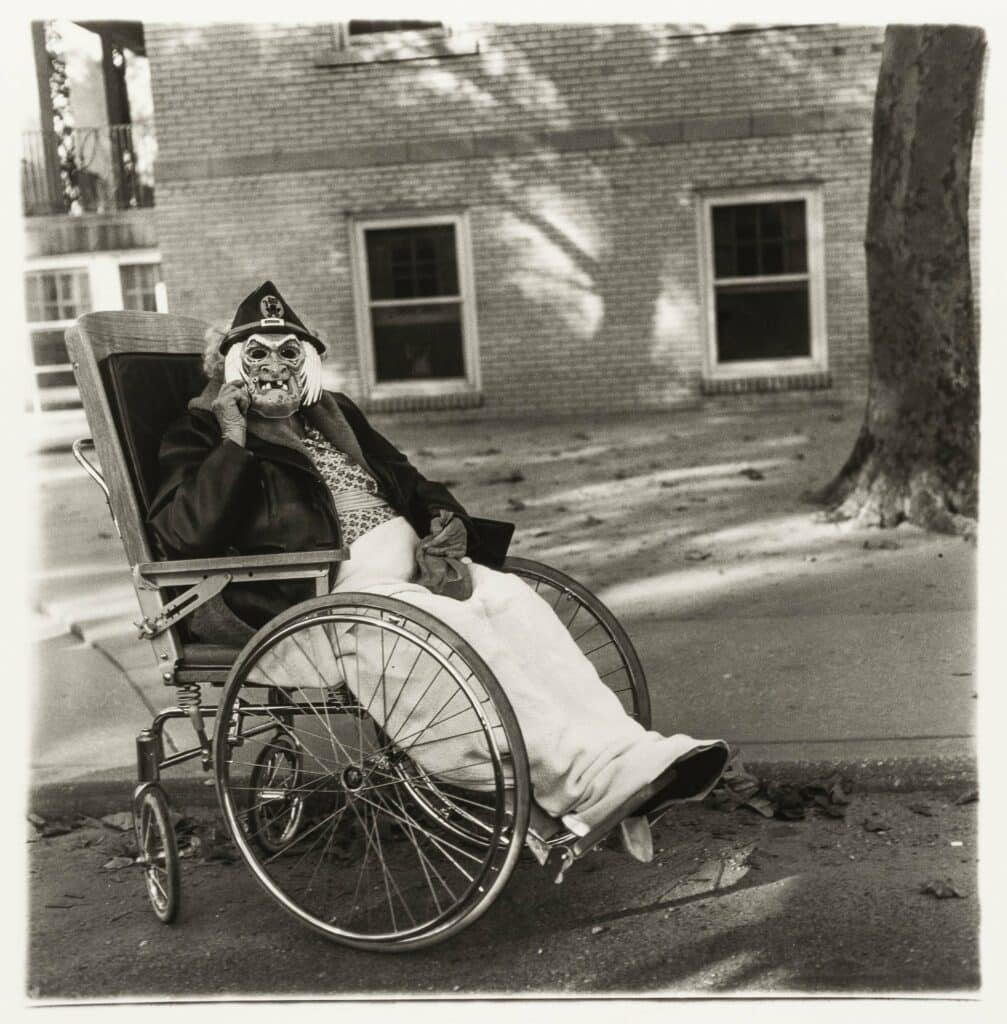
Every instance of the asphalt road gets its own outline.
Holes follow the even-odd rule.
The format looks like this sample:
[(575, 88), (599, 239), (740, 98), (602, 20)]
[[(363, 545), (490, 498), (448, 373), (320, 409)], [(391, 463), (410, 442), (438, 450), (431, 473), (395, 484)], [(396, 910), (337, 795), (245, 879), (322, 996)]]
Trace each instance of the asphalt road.
[[(30, 930), (28, 984), (31, 997), (43, 1003), (115, 997), (276, 996), (429, 996), (657, 993), (661, 994), (973, 992), (979, 984), (975, 804), (958, 805), (953, 793), (855, 794), (844, 820), (812, 815), (801, 821), (768, 820), (747, 809), (725, 812), (698, 806), (684, 807), (656, 827), (657, 856), (651, 865), (638, 864), (612, 849), (601, 849), (576, 865), (558, 886), (529, 858), (521, 863), (504, 892), (484, 918), (442, 946), (403, 955), (369, 954), (332, 945), (291, 919), (262, 893), (241, 863), (183, 861), (183, 910), (174, 926), (162, 926), (150, 913), (136, 868), (104, 869), (123, 837), (102, 825), (30, 842)], [(919, 890), (937, 879), (949, 881), (961, 897), (938, 899)]]

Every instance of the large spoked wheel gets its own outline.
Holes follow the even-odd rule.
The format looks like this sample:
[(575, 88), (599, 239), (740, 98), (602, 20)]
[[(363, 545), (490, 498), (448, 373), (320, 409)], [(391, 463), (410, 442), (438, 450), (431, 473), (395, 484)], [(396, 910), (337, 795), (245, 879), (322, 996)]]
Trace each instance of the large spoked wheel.
[(553, 609), (582, 651), (593, 664), (600, 678), (619, 698), (626, 712), (647, 728), (651, 727), (651, 705), (645, 674), (632, 642), (616, 618), (600, 600), (576, 580), (549, 566), (527, 559), (512, 557), (505, 560), (503, 569), (524, 579)]
[(279, 729), (266, 744), (260, 753), (251, 772), (248, 811), (248, 827), (250, 836), (266, 854), (275, 854), (287, 849), (295, 839), (303, 816), (304, 800), (302, 792), (303, 772), (303, 755), (294, 734)]
[(133, 814), (138, 850), (138, 863), (142, 866), (148, 897), (155, 914), (162, 923), (171, 923), (177, 915), (180, 903), (179, 859), (175, 834), (170, 819), (167, 801), (163, 791), (158, 785), (151, 783), (140, 788), (134, 796)]
[[(232, 838), (259, 884), (292, 915), (333, 940), (363, 949), (397, 951), (433, 944), (460, 931), (490, 907), (518, 861), (527, 826), (531, 795), (527, 759), (514, 713), (489, 668), (462, 638), (430, 614), (397, 599), (349, 593), (307, 600), (274, 619), (248, 642), (232, 669), (218, 712), (214, 750), (218, 797)], [(283, 842), (271, 852), (262, 841), (262, 818), (247, 813), (249, 794), (266, 794), (287, 811), (300, 801), (296, 828), (283, 816)], [(301, 758), (291, 785), (263, 786), (263, 774), (278, 756), (286, 762), (284, 781), (291, 782), (287, 753), (274, 756), (278, 732), (295, 738)]]

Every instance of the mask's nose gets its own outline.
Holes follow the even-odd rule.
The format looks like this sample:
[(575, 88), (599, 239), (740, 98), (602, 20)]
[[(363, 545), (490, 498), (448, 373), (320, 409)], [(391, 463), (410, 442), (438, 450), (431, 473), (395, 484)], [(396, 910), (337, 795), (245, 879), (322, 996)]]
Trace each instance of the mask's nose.
[(265, 365), (265, 369), (278, 376), (282, 376), (289, 375), (289, 370), (281, 359), (276, 351), (271, 351)]

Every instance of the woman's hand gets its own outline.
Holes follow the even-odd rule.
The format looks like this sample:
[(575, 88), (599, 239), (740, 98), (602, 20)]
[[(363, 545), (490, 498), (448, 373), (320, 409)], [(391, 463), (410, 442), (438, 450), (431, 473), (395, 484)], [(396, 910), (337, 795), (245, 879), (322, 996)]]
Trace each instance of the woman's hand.
[(229, 382), (223, 384), (211, 405), (212, 412), (216, 418), (223, 437), (243, 447), (246, 439), (246, 416), (250, 403), (250, 397), (245, 383)]
[(421, 546), (426, 553), (445, 557), (461, 558), (465, 553), (467, 545), (467, 533), (463, 521), (449, 511), (441, 511), (431, 522), (429, 535), (421, 540)]

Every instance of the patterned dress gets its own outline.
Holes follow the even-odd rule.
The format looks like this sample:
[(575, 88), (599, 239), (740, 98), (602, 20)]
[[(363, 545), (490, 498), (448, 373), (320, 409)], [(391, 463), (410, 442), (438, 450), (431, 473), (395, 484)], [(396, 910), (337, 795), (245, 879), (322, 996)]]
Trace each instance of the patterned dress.
[(377, 482), (368, 471), (330, 443), (321, 433), (309, 426), (302, 441), (312, 460), (333, 496), (342, 534), (342, 543), (347, 546), (374, 528), (396, 517), (397, 513), (380, 494)]

